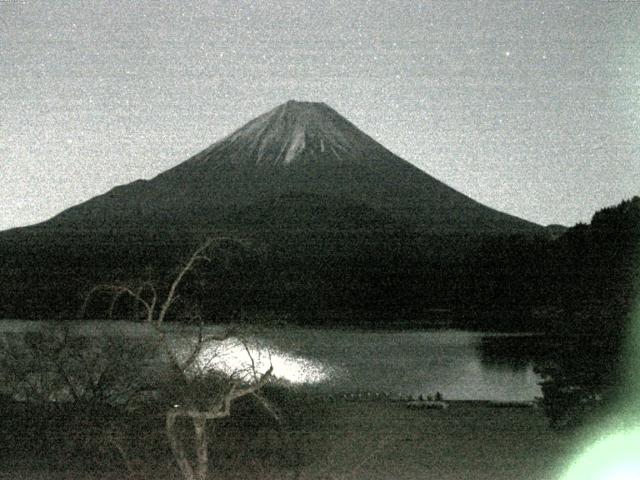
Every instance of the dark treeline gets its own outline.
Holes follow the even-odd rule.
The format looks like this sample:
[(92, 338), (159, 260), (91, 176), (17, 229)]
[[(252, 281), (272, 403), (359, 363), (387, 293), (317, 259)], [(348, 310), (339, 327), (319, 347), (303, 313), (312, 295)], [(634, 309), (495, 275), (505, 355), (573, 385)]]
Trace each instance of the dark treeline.
[[(590, 225), (579, 224), (562, 234), (497, 236), (424, 234), (414, 229), (342, 230), (283, 229), (225, 232), (213, 262), (201, 265), (184, 286), (183, 298), (197, 299), (208, 321), (230, 320), (243, 313), (274, 313), (303, 324), (354, 323), (360, 321), (373, 326), (383, 326), (392, 320), (429, 321), (436, 312), (450, 311), (461, 327), (491, 330), (585, 333), (616, 333), (633, 298), (633, 276), (638, 239), (640, 200), (636, 198), (595, 214)], [(54, 232), (29, 229), (21, 232), (7, 232), (0, 237), (3, 285), (0, 295), (0, 316), (4, 318), (38, 319), (75, 318), (88, 291), (98, 283), (149, 280), (161, 287), (206, 235), (223, 236), (213, 232), (155, 232), (147, 234)], [(98, 319), (105, 312), (96, 303), (87, 314)]]
[(636, 197), (614, 207), (606, 208), (596, 213), (590, 224), (578, 224), (557, 237), (524, 237), (495, 240), (483, 243), (471, 259), (469, 269), (480, 272), (472, 276), (481, 279), (483, 293), (477, 296), (483, 303), (475, 303), (470, 307), (476, 307), (481, 311), (489, 311), (494, 307), (504, 310), (517, 310), (519, 305), (523, 310), (518, 321), (504, 325), (488, 323), (490, 327), (535, 331), (589, 335), (618, 335), (625, 327), (625, 323), (634, 299), (634, 274), (639, 269), (640, 223), (640, 198)]
[[(541, 250), (547, 247), (545, 241), (523, 237), (437, 236), (408, 231), (298, 230), (263, 230), (258, 233), (236, 232), (223, 243), (214, 262), (201, 265), (184, 286), (183, 298), (197, 298), (208, 321), (228, 320), (244, 312), (256, 313), (271, 312), (306, 325), (347, 324), (363, 323), (381, 328), (394, 320), (417, 321), (431, 316), (429, 312), (447, 310), (469, 313), (466, 322), (479, 328), (521, 329), (523, 323), (498, 325), (492, 319), (507, 317), (515, 322), (534, 302), (544, 298), (531, 284), (545, 284), (540, 279), (543, 271), (535, 261), (530, 245)], [(3, 260), (3, 288), (0, 294), (0, 315), (5, 318), (38, 319), (75, 318), (88, 291), (98, 283), (116, 283), (149, 279), (161, 287), (202, 239), (205, 234), (190, 234), (173, 241), (151, 241), (147, 238), (120, 234), (110, 237), (79, 234), (52, 235), (48, 232), (34, 232), (16, 240), (4, 238), (0, 243), (0, 254)], [(537, 269), (510, 268), (523, 263), (520, 247)], [(97, 303), (87, 315), (96, 318), (104, 316), (105, 311)], [(494, 317), (480, 315), (490, 311)]]
[[(542, 377), (543, 406), (553, 426), (566, 427), (592, 420), (616, 407), (625, 396), (625, 343), (632, 328), (639, 328), (632, 324), (633, 306), (638, 291), (636, 280), (640, 266), (640, 198), (635, 197), (614, 207), (603, 209), (594, 215), (590, 224), (579, 224), (569, 229), (556, 240), (534, 239), (531, 245), (512, 243), (500, 263), (522, 291), (525, 305), (529, 305), (531, 314), (522, 317), (525, 329), (544, 331), (548, 336), (539, 339), (532, 356), (536, 370)], [(517, 283), (517, 268), (521, 270), (524, 283)], [(518, 264), (518, 256), (527, 261)], [(505, 289), (510, 281), (504, 281)]]
[(554, 267), (561, 287), (556, 294), (556, 302), (562, 315), (555, 326), (563, 335), (564, 340), (551, 356), (537, 365), (537, 370), (544, 380), (542, 386), (544, 408), (553, 425), (561, 427), (574, 425), (591, 419), (616, 407), (624, 400), (626, 383), (625, 344), (631, 337), (630, 330), (639, 326), (633, 324), (633, 306), (638, 293), (636, 280), (640, 266), (640, 198), (635, 197), (614, 207), (603, 209), (594, 215), (590, 225), (576, 225), (559, 238), (554, 248)]

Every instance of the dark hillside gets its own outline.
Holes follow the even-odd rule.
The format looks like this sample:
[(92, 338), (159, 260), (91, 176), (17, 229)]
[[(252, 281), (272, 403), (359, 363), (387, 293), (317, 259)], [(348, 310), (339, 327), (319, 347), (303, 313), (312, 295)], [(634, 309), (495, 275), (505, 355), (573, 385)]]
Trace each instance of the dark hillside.
[(98, 282), (133, 279), (148, 275), (162, 280), (207, 236), (231, 238), (244, 244), (244, 252), (206, 274), (210, 289), (201, 293), (212, 320), (241, 310), (282, 312), (304, 322), (321, 322), (328, 318), (370, 318), (383, 323), (386, 318), (420, 316), (429, 309), (482, 307), (487, 285), (483, 271), (468, 270), (469, 255), (488, 239), (496, 242), (517, 234), (524, 238), (545, 234), (542, 227), (484, 206), (439, 181), (388, 151), (325, 104), (291, 101), (269, 111), (193, 157), (150, 180), (141, 180), (124, 185), (69, 209), (39, 225), (0, 233), (0, 247), (5, 287), (0, 294), (0, 316), (32, 319), (74, 316), (85, 292)]

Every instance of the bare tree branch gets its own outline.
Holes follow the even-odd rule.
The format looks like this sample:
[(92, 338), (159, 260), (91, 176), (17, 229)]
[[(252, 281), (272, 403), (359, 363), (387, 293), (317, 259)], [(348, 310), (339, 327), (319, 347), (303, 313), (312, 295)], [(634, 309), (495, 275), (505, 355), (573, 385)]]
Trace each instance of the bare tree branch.
[(266, 398), (257, 391), (251, 394), (254, 398), (258, 400), (259, 402), (265, 409), (276, 421), (280, 422), (280, 415), (275, 406)]
[(168, 294), (162, 306), (158, 317), (155, 321), (157, 325), (161, 325), (164, 322), (166, 314), (176, 297), (176, 291), (186, 273), (190, 271), (196, 262), (200, 260), (209, 261), (211, 260), (202, 254), (205, 250), (209, 248), (213, 241), (213, 238), (208, 238), (192, 255), (184, 267), (180, 271), (172, 283)]
[(82, 308), (80, 316), (83, 317), (86, 311), (89, 302), (95, 293), (102, 291), (108, 292), (112, 292), (114, 295), (111, 301), (108, 313), (111, 319), (113, 315), (113, 311), (117, 301), (122, 295), (126, 294), (133, 298), (136, 301), (143, 305), (147, 314), (147, 320), (152, 319), (155, 306), (155, 297), (150, 305), (141, 295), (142, 291), (140, 289), (138, 294), (128, 287), (123, 285), (100, 284), (92, 288), (86, 297)]

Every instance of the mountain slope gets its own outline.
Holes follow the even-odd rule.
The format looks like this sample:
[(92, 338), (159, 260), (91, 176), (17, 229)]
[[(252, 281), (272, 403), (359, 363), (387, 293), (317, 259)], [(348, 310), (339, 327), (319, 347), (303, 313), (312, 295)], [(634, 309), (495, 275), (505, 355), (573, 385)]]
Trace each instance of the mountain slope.
[[(87, 291), (99, 283), (150, 276), (159, 279), (171, 279), (174, 271), (206, 236), (233, 237), (249, 248), (225, 256), (225, 261), (201, 266), (198, 285), (185, 286), (181, 297), (187, 300), (190, 288), (210, 320), (227, 321), (239, 312), (280, 312), (302, 322), (323, 322), (343, 319), (422, 318), (425, 311), (471, 304), (504, 275), (500, 269), (488, 276), (469, 268), (469, 258), (486, 237), (506, 239), (514, 232), (544, 233), (544, 228), (479, 204), (396, 156), (323, 103), (288, 102), (255, 119), (193, 157), (149, 180), (141, 180), (119, 187), (65, 211), (40, 225), (0, 233), (0, 256), (4, 261), (3, 288), (0, 292), (0, 318), (69, 318), (75, 316)], [(105, 314), (97, 305), (93, 315)]]
[[(316, 201), (320, 197), (331, 203), (336, 201), (359, 205), (388, 218), (390, 223), (403, 222), (427, 231), (442, 233), (459, 232), (489, 232), (504, 233), (540, 230), (537, 225), (486, 207), (444, 184), (390, 152), (325, 104), (290, 101), (258, 117), (228, 136), (184, 162), (148, 181), (141, 180), (119, 187), (63, 212), (40, 226), (47, 228), (93, 230), (102, 229), (147, 230), (178, 227), (219, 228), (229, 223), (238, 225), (237, 212), (242, 212), (245, 218), (256, 217), (246, 214), (251, 209), (279, 208), (277, 198), (303, 194)], [(310, 225), (315, 222), (311, 214), (306, 223)], [(291, 215), (291, 209), (284, 209), (282, 215)], [(331, 222), (333, 227), (340, 226), (339, 219)], [(303, 210), (314, 211), (306, 206)]]

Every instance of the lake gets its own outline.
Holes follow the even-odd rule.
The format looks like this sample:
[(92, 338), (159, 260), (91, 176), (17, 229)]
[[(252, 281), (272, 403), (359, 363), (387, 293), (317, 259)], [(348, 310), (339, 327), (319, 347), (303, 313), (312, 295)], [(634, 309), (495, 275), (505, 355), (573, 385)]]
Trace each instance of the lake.
[[(531, 335), (494, 334), (457, 330), (425, 330), (395, 331), (340, 329), (313, 329), (288, 326), (281, 328), (262, 329), (256, 340), (261, 347), (256, 347), (254, 356), (259, 366), (268, 361), (274, 365), (274, 374), (297, 384), (305, 384), (326, 393), (375, 392), (406, 396), (433, 395), (438, 391), (447, 399), (474, 400), (527, 401), (541, 396), (539, 377), (533, 370), (532, 361), (518, 354), (520, 342), (529, 346), (539, 338)], [(73, 323), (74, 327), (89, 335), (118, 334), (129, 336), (141, 335), (144, 330), (140, 325), (127, 322), (107, 322), (86, 321)], [(244, 351), (239, 345), (227, 344), (225, 350), (215, 349), (215, 356), (220, 359), (220, 365), (241, 361)], [(4, 320), (0, 322), (0, 333), (25, 331), (39, 328), (42, 323)], [(500, 346), (506, 339), (509, 346), (503, 353)], [(203, 355), (213, 357), (213, 350), (204, 350)], [(212, 326), (205, 328), (212, 331), (220, 327)]]
[[(318, 387), (327, 391), (348, 392), (360, 391), (385, 392), (395, 395), (432, 395), (439, 392), (449, 399), (479, 400), (527, 401), (541, 396), (540, 377), (534, 373), (532, 361), (514, 356), (511, 349), (501, 356), (495, 354), (504, 338), (517, 343), (530, 344), (534, 336), (493, 334), (456, 330), (384, 331), (350, 330), (320, 330), (296, 328), (283, 333), (271, 334), (266, 337), (277, 349), (311, 361), (312, 365), (325, 366), (329, 371)], [(488, 345), (493, 355), (486, 355)]]

